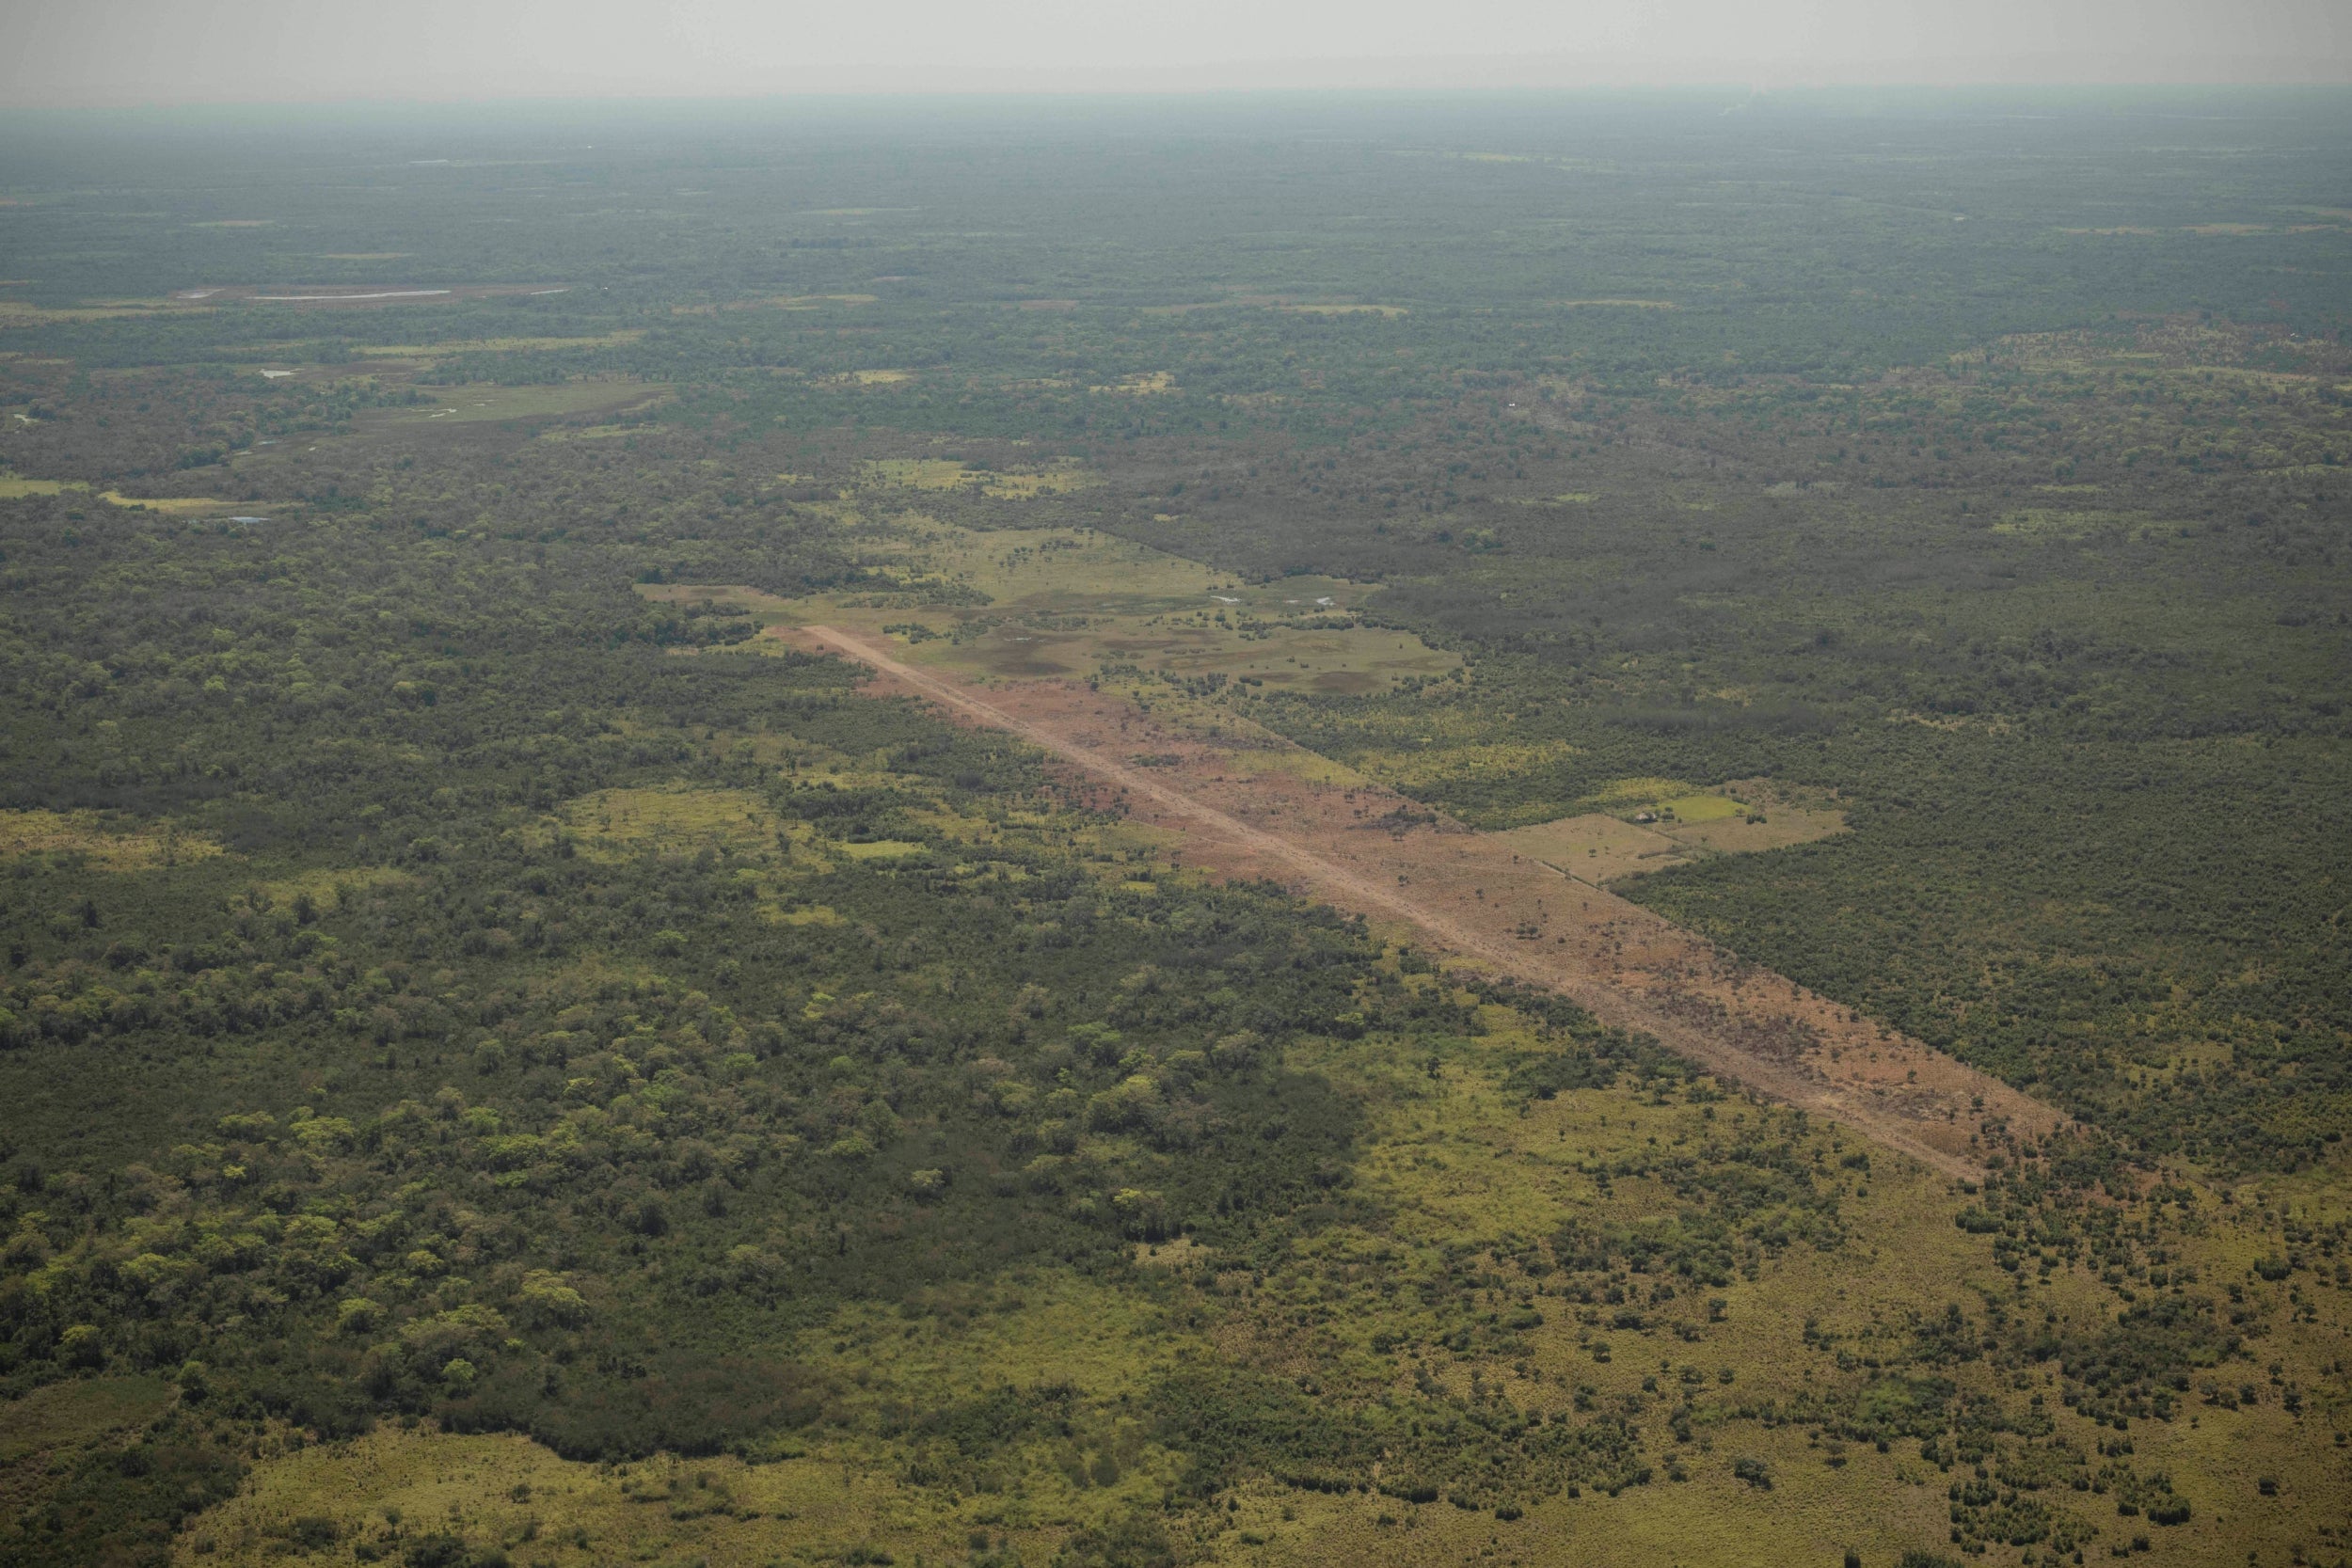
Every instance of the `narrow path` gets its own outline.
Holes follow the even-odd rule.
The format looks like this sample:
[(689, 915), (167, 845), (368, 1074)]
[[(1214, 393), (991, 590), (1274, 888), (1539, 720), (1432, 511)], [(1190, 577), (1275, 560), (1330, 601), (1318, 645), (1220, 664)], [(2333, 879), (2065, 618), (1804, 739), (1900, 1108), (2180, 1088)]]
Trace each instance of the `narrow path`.
[[(1208, 770), (1234, 755), (1160, 730), (1142, 709), (1061, 683), (1025, 682), (996, 696), (908, 664), (864, 638), (831, 626), (799, 627), (792, 640), (850, 657), (966, 721), (1017, 736), (1121, 792), (1141, 816), (1184, 830), (1192, 859), (1294, 882), (1299, 891), (1343, 909), (1410, 925), (1438, 946), (1571, 998), (1607, 1024), (1643, 1032), (1719, 1077), (1836, 1120), (1951, 1178), (1979, 1180), (1986, 1173), (1979, 1149), (2003, 1138), (2039, 1140), (2060, 1130), (2061, 1115), (1920, 1043), (1892, 1035), (1644, 910), (1452, 825), (1390, 831), (1369, 858), (1360, 849), (1368, 806), (1341, 820), (1333, 785), (1302, 791)], [(1126, 744), (1195, 742), (1194, 767), (1137, 766), (1104, 749), (1103, 735), (1114, 724)], [(1344, 799), (1400, 808), (1413, 804), (1374, 784), (1357, 784)], [(1295, 827), (1270, 830), (1238, 813), (1292, 817)]]

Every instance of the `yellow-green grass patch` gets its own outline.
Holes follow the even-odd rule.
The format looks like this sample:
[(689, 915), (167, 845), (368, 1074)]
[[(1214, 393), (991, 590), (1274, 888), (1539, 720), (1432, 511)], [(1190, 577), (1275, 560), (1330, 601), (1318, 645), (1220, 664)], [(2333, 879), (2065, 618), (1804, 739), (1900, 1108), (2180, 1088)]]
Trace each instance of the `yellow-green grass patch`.
[(983, 494), (994, 499), (1031, 499), (1042, 496), (1073, 493), (1101, 483), (1100, 478), (1073, 460), (1041, 467), (1029, 467), (984, 473), (979, 485)]
[[(1068, 1382), (1086, 1400), (1112, 1400), (1201, 1347), (1199, 1338), (1149, 1299), (1121, 1288), (1057, 1271), (1040, 1271), (1019, 1283), (941, 1285), (921, 1292), (922, 1316), (880, 1304), (848, 1307), (802, 1337), (795, 1350), (817, 1366), (845, 1354), (869, 1374), (870, 1395), (885, 1402), (895, 1394), (934, 1404), (981, 1394), (1008, 1384), (1020, 1387)], [(828, 1348), (845, 1341), (852, 1348), (846, 1353)]]
[(826, 848), (851, 860), (876, 860), (899, 858), (920, 852), (928, 847), (920, 843), (899, 840), (871, 840), (867, 841), (828, 841)]
[(709, 1568), (756, 1568), (787, 1559), (834, 1562), (883, 1542), (903, 1551), (914, 1542), (944, 1551), (959, 1528), (954, 1516), (855, 1449), (753, 1465), (732, 1456), (682, 1462), (666, 1455), (613, 1466), (567, 1461), (520, 1435), (452, 1435), (386, 1423), (368, 1435), (342, 1443), (308, 1446), (259, 1465), (246, 1493), (205, 1514), (173, 1542), (173, 1561), (188, 1568), (274, 1563), (294, 1554), (294, 1521), (313, 1519), (342, 1543), (343, 1560), (360, 1544), (386, 1562), (401, 1562), (418, 1539), (454, 1533), (477, 1552), (524, 1553), (523, 1561), (704, 1563)]
[(861, 305), (876, 303), (878, 296), (863, 293), (836, 293), (767, 297), (715, 303), (673, 306), (673, 315), (707, 315), (726, 311), (771, 309), (789, 311), (811, 311), (835, 305)]
[(538, 439), (556, 443), (582, 440), (596, 440), (649, 434), (659, 434), (660, 427), (647, 424), (600, 424), (584, 427), (555, 427), (540, 433)]
[(1838, 810), (1782, 803), (1759, 804), (1750, 810), (1696, 818), (1685, 816), (1659, 824), (1662, 832), (1687, 848), (1713, 852), (1756, 852), (1818, 841), (1847, 831), (1845, 814)]
[(404, 885), (415, 880), (413, 875), (389, 866), (343, 868), (321, 868), (255, 885), (254, 891), (264, 908), (287, 908), (307, 895), (322, 911), (331, 911), (368, 890)]
[(109, 489), (98, 498), (119, 508), (149, 511), (177, 515), (186, 515), (245, 505), (248, 503), (214, 498), (151, 498), (127, 496)]
[(0, 856), (63, 854), (86, 857), (89, 864), (108, 871), (138, 871), (207, 859), (223, 853), (221, 845), (206, 835), (183, 832), (169, 822), (137, 824), (88, 810), (61, 814), (43, 810), (0, 811)]
[(978, 474), (962, 461), (950, 459), (892, 459), (868, 462), (863, 466), (863, 476), (870, 483), (934, 491), (951, 491), (975, 482)]
[(749, 790), (695, 787), (683, 784), (603, 790), (568, 802), (559, 811), (560, 821), (596, 855), (653, 851), (689, 855), (706, 848), (746, 851), (774, 847), (785, 824), (763, 797)]
[(1166, 371), (1149, 372), (1121, 376), (1112, 383), (1093, 386), (1088, 389), (1093, 392), (1130, 395), (1150, 395), (1171, 392), (1176, 389), (1173, 372)]
[(469, 423), (610, 410), (646, 404), (667, 391), (664, 386), (633, 380), (605, 380), (521, 387), (469, 385), (426, 390), (436, 401), (426, 404), (391, 411), (381, 421), (396, 425), (414, 425), (437, 422)]
[[(1843, 812), (1821, 806), (1800, 806), (1777, 800), (1751, 805), (1721, 793), (1687, 793), (1641, 804), (1638, 798), (1612, 812), (1590, 812), (1499, 832), (1490, 835), (1514, 850), (1583, 881), (1600, 885), (1623, 877), (1659, 870), (1710, 854), (1759, 852), (1819, 840), (1845, 831)], [(1640, 814), (1653, 817), (1646, 823), (1629, 819)]]
[(445, 341), (432, 343), (361, 345), (355, 349), (360, 356), (414, 359), (480, 352), (531, 352), (628, 345), (641, 341), (646, 335), (644, 328), (629, 328), (597, 336), (556, 337), (530, 337), (522, 336)]
[[(908, 512), (879, 527), (844, 518), (866, 552), (866, 564), (894, 584), (789, 600), (736, 585), (644, 584), (638, 592), (664, 603), (712, 604), (783, 625), (824, 624), (907, 640), (910, 661), (998, 679), (1084, 678), (1123, 664), (1184, 678), (1214, 677), (1250, 688), (1343, 695), (1380, 692), (1406, 679), (1441, 676), (1462, 666), (1460, 656), (1430, 647), (1410, 634), (1359, 625), (1352, 613), (1377, 591), (1370, 585), (1311, 575), (1244, 586), (1198, 562), (1086, 528), (967, 530)], [(1058, 490), (1094, 482), (1073, 465), (1054, 465), (1030, 475), (992, 476), (948, 460), (918, 459), (868, 466), (869, 477), (903, 488), (942, 490), (1009, 481)]]
[(217, 307), (210, 303), (166, 301), (113, 303), (74, 307), (45, 307), (15, 300), (0, 300), (0, 327), (107, 320), (150, 316), (166, 309), (212, 309)]
[[(974, 491), (995, 499), (1033, 499), (1044, 495), (1071, 493), (1100, 483), (1099, 478), (1073, 460), (1048, 466), (995, 471), (950, 459), (894, 459), (866, 463), (862, 471), (866, 483), (936, 492)], [(778, 476), (786, 483), (799, 482), (799, 476)]]
[(1427, 750), (1406, 750), (1369, 753), (1361, 759), (1365, 771), (1408, 793), (1432, 785), (1465, 778), (1493, 779), (1520, 778), (1557, 768), (1579, 750), (1562, 739), (1537, 741), (1474, 743)]
[(1678, 822), (1694, 824), (1714, 821), (1745, 814), (1748, 809), (1743, 803), (1722, 794), (1692, 793), (1659, 801), (1659, 814)]
[(1649, 808), (1663, 800), (1700, 793), (1697, 787), (1684, 781), (1656, 776), (1634, 776), (1611, 781), (1591, 791), (1583, 802), (1598, 810), (1633, 812)]

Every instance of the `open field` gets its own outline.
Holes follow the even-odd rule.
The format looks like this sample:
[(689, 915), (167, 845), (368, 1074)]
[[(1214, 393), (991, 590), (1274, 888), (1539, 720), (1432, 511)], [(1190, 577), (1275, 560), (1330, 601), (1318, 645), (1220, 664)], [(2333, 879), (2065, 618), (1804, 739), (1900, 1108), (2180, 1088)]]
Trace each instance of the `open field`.
[(524, 352), (550, 352), (569, 349), (618, 347), (643, 341), (644, 329), (625, 329), (596, 336), (571, 337), (532, 337), (523, 336), (446, 340), (434, 342), (358, 345), (355, 352), (368, 358), (388, 358), (427, 361), (462, 354), (509, 354)]
[[(99, 493), (96, 499), (117, 507), (141, 509), (168, 514), (191, 514), (230, 509), (244, 503), (209, 498), (149, 498), (125, 495), (110, 488)], [(85, 482), (32, 479), (0, 473), (0, 499), (59, 496), (73, 492), (86, 492), (90, 488)]]
[[(1847, 830), (1843, 814), (1833, 808), (1803, 806), (1782, 800), (1767, 780), (1727, 785), (1724, 791), (1700, 795), (1641, 790), (1616, 800), (1614, 808), (1496, 832), (1493, 839), (1579, 880), (1600, 886), (1622, 878), (1658, 871), (1713, 854), (1762, 852), (1819, 841)], [(1671, 781), (1659, 781), (1667, 790), (1676, 787)]]
[(209, 835), (183, 831), (171, 823), (147, 824), (123, 821), (110, 814), (85, 811), (64, 814), (40, 810), (0, 812), (0, 857), (40, 854), (84, 856), (92, 865), (113, 871), (136, 870), (204, 859), (221, 853), (221, 845)]
[(585, 381), (573, 383), (513, 388), (473, 384), (426, 389), (433, 401), (418, 407), (395, 409), (373, 415), (363, 424), (395, 427), (441, 422), (462, 424), (627, 409), (643, 405), (666, 393), (664, 387), (631, 381)]
[[(867, 547), (883, 581), (856, 591), (789, 599), (733, 586), (644, 584), (637, 591), (657, 602), (717, 607), (773, 626), (834, 623), (904, 642), (910, 662), (970, 676), (1084, 678), (1113, 667), (1141, 668), (1207, 689), (1235, 682), (1260, 689), (1343, 695), (1387, 690), (1402, 682), (1438, 677), (1459, 668), (1459, 660), (1408, 634), (1363, 624), (1357, 613), (1376, 590), (1339, 578), (1304, 575), (1248, 586), (1184, 559), (1087, 529), (955, 528), (905, 513)], [(1034, 498), (1083, 485), (1066, 467), (1041, 470), (1034, 486), (1022, 475), (977, 474), (954, 462), (877, 465), (871, 476), (887, 486)]]

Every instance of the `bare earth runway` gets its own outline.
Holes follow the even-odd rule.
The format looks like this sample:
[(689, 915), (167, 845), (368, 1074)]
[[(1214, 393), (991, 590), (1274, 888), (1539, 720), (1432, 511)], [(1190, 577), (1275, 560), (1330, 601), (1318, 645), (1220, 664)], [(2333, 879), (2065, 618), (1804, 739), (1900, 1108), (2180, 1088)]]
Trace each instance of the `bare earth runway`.
[(1070, 681), (1023, 681), (978, 688), (904, 663), (878, 640), (816, 625), (771, 634), (863, 662), (896, 688), (931, 701), (963, 721), (1009, 732), (1047, 751), (1117, 794), (1132, 816), (1184, 834), (1184, 863), (1233, 877), (1263, 877), (1377, 922), (1408, 926), (1436, 946), (1573, 999), (1606, 1023), (1643, 1032), (1724, 1080), (1835, 1120), (1951, 1177), (1980, 1179), (1990, 1154), (2017, 1155), (2074, 1128), (2061, 1113), (1911, 1038), (1892, 1033), (1622, 898), (1575, 880), (1375, 784), (1314, 783), (1315, 768), (1267, 768), (1268, 739), (1258, 734), (1231, 745), (1157, 721), (1143, 707)]

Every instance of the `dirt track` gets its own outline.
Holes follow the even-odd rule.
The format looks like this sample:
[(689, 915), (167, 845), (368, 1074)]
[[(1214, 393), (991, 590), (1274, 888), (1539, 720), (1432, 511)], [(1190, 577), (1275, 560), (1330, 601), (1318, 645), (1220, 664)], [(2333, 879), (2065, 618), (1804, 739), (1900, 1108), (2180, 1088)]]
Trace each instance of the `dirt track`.
[(1019, 735), (1117, 793), (1136, 818), (1183, 832), (1186, 863), (1233, 876), (1264, 877), (1373, 920), (1413, 927), (1430, 942), (1492, 970), (1564, 993), (1608, 1023), (1642, 1031), (1721, 1078), (1835, 1120), (1951, 1177), (1980, 1179), (1986, 1154), (2041, 1141), (2068, 1125), (2061, 1114), (1915, 1040), (1889, 1032), (1612, 894), (1573, 880), (1374, 784), (1312, 784), (1311, 768), (1237, 772), (1244, 752), (1265, 754), (1263, 736), (1232, 747), (1159, 723), (1144, 708), (1070, 682), (996, 683), (984, 690), (906, 664), (875, 640), (826, 626), (777, 632), (804, 646), (847, 656), (965, 721)]

